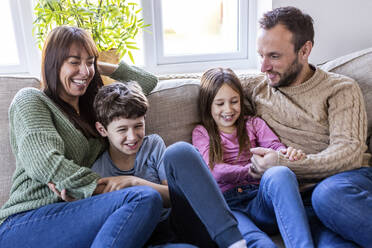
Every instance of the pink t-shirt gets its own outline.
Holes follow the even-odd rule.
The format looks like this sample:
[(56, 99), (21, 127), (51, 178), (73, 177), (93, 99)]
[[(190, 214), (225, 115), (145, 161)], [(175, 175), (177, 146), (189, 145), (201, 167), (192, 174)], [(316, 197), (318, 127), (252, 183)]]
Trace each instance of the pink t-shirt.
[[(238, 158), (239, 149), (239, 145), (236, 133), (230, 134), (220, 132), (220, 135), (224, 153), (223, 154), (223, 163), (215, 164), (212, 173), (218, 184), (222, 192), (224, 192), (235, 187), (250, 184), (259, 184), (258, 180), (252, 178), (249, 174), (249, 168), (251, 164), (251, 152), (243, 152)], [(246, 127), (250, 142), (250, 148), (259, 147), (263, 147), (278, 150), (286, 148), (280, 141), (279, 139), (261, 118), (255, 117), (247, 117), (246, 123)], [(192, 144), (198, 149), (206, 163), (209, 164), (209, 136), (207, 130), (201, 125), (199, 125), (194, 128), (192, 135)]]

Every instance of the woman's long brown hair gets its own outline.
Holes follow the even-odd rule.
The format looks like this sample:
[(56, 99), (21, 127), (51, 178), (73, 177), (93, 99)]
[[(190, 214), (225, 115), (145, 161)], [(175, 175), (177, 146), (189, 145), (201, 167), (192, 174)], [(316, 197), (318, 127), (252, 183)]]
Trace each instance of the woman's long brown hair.
[[(59, 108), (65, 113), (73, 124), (78, 129), (87, 137), (98, 137), (98, 134), (94, 126), (95, 120), (95, 116), (93, 108), (93, 102), (99, 88), (103, 85), (102, 80), (97, 68), (97, 64), (98, 52), (95, 44), (90, 34), (86, 31), (79, 28), (67, 26), (61, 26), (52, 30), (48, 36), (45, 42), (42, 54), (42, 88), (45, 94), (54, 101)], [(61, 68), (65, 60), (68, 58), (71, 45), (74, 44), (85, 48), (88, 54), (95, 57), (94, 64), (95, 74), (84, 95), (79, 98), (79, 106), (81, 115), (78, 115), (72, 106), (61, 99), (59, 95), (62, 85), (59, 77)]]
[(241, 111), (240, 115), (235, 123), (237, 130), (237, 134), (239, 146), (239, 155), (244, 151), (249, 151), (250, 144), (246, 129), (245, 119), (245, 115), (252, 115), (255, 113), (249, 113), (243, 102), (243, 89), (240, 81), (234, 72), (228, 68), (215, 68), (207, 70), (203, 75), (202, 74), (199, 97), (199, 113), (201, 117), (201, 123), (206, 129), (210, 138), (209, 157), (209, 165), (212, 170), (215, 163), (223, 162), (223, 149), (220, 136), (219, 129), (212, 116), (211, 110), (213, 101), (219, 89), (225, 84), (229, 86), (239, 94)]

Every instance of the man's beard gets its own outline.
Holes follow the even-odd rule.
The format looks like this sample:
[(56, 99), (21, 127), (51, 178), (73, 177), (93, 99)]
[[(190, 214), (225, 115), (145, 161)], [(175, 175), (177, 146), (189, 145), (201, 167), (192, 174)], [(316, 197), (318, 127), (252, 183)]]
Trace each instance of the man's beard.
[(300, 73), (303, 67), (303, 65), (298, 62), (298, 57), (297, 55), (295, 59), (293, 62), (289, 67), (287, 71), (280, 75), (280, 79), (278, 83), (271, 86), (275, 88), (288, 86), (292, 84)]

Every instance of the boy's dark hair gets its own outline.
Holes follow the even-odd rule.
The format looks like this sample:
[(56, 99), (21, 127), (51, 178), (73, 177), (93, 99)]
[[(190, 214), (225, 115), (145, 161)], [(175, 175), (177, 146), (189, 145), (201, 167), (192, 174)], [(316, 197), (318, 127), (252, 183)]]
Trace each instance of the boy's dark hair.
[(123, 118), (137, 118), (145, 115), (147, 111), (148, 107), (148, 101), (141, 88), (135, 81), (131, 81), (124, 83), (118, 82), (108, 85), (104, 86), (100, 88), (95, 98), (93, 106), (96, 114), (96, 121), (100, 122), (105, 128), (116, 118), (122, 117)]
[(295, 48), (295, 52), (298, 52), (301, 47), (308, 41), (311, 41), (314, 46), (314, 32), (313, 21), (312, 17), (304, 13), (297, 8), (290, 6), (286, 7), (282, 7), (266, 12), (263, 16), (259, 21), (260, 27), (266, 30), (270, 29), (279, 24), (284, 25), (293, 35), (293, 43)]

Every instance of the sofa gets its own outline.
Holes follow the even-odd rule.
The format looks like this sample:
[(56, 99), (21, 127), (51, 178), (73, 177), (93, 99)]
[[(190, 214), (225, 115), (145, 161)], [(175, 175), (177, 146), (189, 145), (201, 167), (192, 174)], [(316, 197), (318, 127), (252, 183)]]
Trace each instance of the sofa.
[[(191, 142), (191, 133), (194, 127), (200, 120), (197, 109), (197, 102), (199, 87), (199, 81), (200, 75), (196, 74), (189, 75), (175, 75), (159, 77), (160, 81), (156, 88), (148, 95), (150, 105), (146, 119), (146, 130), (147, 134), (156, 133), (163, 137), (167, 146), (178, 141), (184, 141)], [(20, 89), (24, 87), (39, 87), (39, 80), (31, 77), (0, 76), (0, 117), (1, 115), (0, 124), (1, 129), (0, 138), (0, 206), (4, 204), (8, 197), (11, 184), (11, 180), (12, 174), (15, 168), (15, 160), (10, 147), (9, 138), (8, 115), (8, 108), (15, 93)], [(367, 143), (369, 151), (372, 151), (372, 143), (370, 138), (372, 131), (372, 48), (368, 48), (324, 63), (320, 67), (328, 71), (346, 75), (357, 80), (362, 90), (364, 96), (368, 119), (368, 136)], [(240, 78), (252, 76), (252, 74), (240, 74)]]

